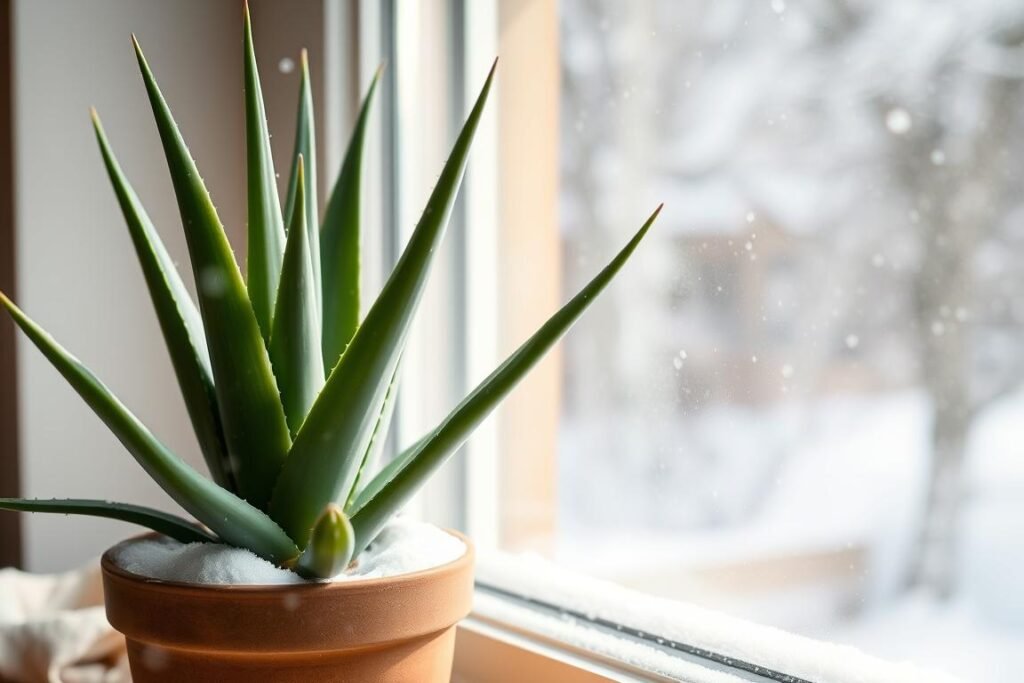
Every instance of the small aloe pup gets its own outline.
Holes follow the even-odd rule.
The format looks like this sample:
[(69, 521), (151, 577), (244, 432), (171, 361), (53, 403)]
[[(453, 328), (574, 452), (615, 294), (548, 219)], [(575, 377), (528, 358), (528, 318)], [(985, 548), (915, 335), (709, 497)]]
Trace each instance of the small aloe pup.
[(216, 542), (249, 549), (258, 556), (308, 577), (325, 578), (341, 572), (377, 535), (396, 511), (458, 447), (595, 299), (627, 261), (657, 216), (657, 210), (604, 269), (473, 391), (440, 424), (372, 476), (368, 473), (384, 443), (394, 401), (404, 343), (445, 228), (495, 73), (492, 67), (406, 248), (375, 302), (364, 315), (360, 308), (360, 177), (368, 117), (379, 75), (371, 83), (321, 221), (317, 213), (315, 144), (308, 64), (303, 54), (297, 132), (283, 209), (278, 191), (247, 10), (243, 27), (248, 206), (248, 275), (243, 279), (213, 203), (137, 40), (133, 43), (178, 202), (197, 291), (198, 306), (193, 301), (139, 199), (118, 162), (95, 111), (93, 121), (102, 158), (127, 225), (210, 478), (196, 471), (162, 444), (100, 380), (1, 293), (0, 301), (21, 329), (163, 489), (201, 525), (145, 507), (94, 500), (0, 500), (0, 509), (109, 517), (139, 524), (183, 542)]

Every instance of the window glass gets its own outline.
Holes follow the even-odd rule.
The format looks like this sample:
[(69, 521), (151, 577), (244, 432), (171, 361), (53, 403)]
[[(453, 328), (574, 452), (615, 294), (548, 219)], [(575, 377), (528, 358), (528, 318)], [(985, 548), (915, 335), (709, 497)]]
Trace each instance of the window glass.
[(561, 284), (563, 299), (585, 284), (661, 200), (667, 208), (633, 261), (567, 338), (559, 365), (560, 412), (552, 542), (536, 546), (560, 563), (656, 594), (693, 601), (797, 632), (851, 644), (883, 657), (921, 661), (981, 681), (1013, 681), (1024, 662), (1024, 519), (1024, 175), (1024, 7), (1012, 2), (721, 0), (564, 0), (559, 4)]

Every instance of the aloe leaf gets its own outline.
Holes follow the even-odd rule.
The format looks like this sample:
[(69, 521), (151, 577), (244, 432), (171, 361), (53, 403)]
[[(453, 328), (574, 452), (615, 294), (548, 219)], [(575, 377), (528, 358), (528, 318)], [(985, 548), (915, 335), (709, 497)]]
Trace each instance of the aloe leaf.
[(304, 207), (303, 160), (300, 155), (298, 169), (299, 182), (296, 203), (289, 232), (277, 301), (269, 350), (273, 367), (281, 392), (281, 397), (291, 434), (297, 432), (324, 383), (324, 373), (320, 345), (320, 313), (316, 305), (315, 286), (305, 225), (306, 217)]
[(317, 306), (321, 307), (321, 274), (318, 207), (316, 148), (314, 114), (307, 50), (303, 49), (301, 53), (301, 77), (294, 149), (284, 212), (284, 217), (289, 227), (294, 223), (293, 214), (296, 203), (298, 179), (298, 160), (301, 154), (304, 160), (304, 183), (306, 212), (306, 226), (316, 285), (316, 296)]
[(154, 509), (142, 506), (98, 500), (82, 499), (24, 499), (0, 498), (0, 509), (36, 513), (72, 514), (114, 519), (143, 526), (182, 543), (220, 543), (219, 539), (196, 525), (178, 516)]
[(248, 234), (247, 285), (252, 307), (265, 340), (269, 340), (272, 328), (272, 320), (285, 247), (285, 234), (277, 186), (277, 179), (272, 158), (269, 133), (258, 70), (254, 52), (250, 17), (247, 2), (244, 9), (244, 59), (248, 202)]
[(304, 547), (315, 519), (327, 503), (347, 499), (359, 467), (370, 441), (429, 273), (429, 267), (440, 243), (466, 163), (471, 142), (493, 81), (493, 67), (480, 95), (461, 132), (416, 228), (396, 267), (327, 381), (298, 434), (282, 470), (269, 508), (271, 515), (300, 546)]
[(382, 70), (382, 66), (373, 77), (364, 100), (337, 179), (327, 205), (320, 236), (323, 308), (323, 354), (324, 366), (329, 369), (333, 368), (358, 327), (360, 315), (361, 193), (362, 161), (370, 107)]
[(386, 442), (394, 411), (401, 366), (400, 362), (393, 375), (372, 436), (370, 442), (358, 468), (353, 484), (345, 502), (345, 511), (348, 512), (355, 503), (366, 468), (378, 460)]
[(8, 310), (14, 321), (113, 433), (158, 485), (188, 512), (207, 526), (228, 544), (249, 549), (256, 554), (278, 564), (284, 564), (299, 554), (292, 540), (266, 514), (200, 474), (168, 449), (117, 399), (97, 377), (55, 341), (0, 292), (0, 303)]
[(363, 487), (357, 493), (346, 508), (346, 512), (350, 515), (354, 515), (360, 510), (388, 484), (400, 470), (404, 468), (411, 459), (415, 457), (420, 448), (429, 441), (429, 433), (390, 461)]
[(609, 283), (630, 257), (661, 211), (660, 205), (630, 241), (602, 271), (466, 397), (452, 413), (419, 444), (411, 452), (395, 470), (391, 479), (371, 498), (352, 513), (351, 521), (356, 533), (356, 554), (360, 553), (375, 537), (394, 513), (423, 485), (430, 475), (454, 453), (473, 431), (571, 326)]
[(224, 488), (235, 490), (222, 430), (207, 347), (200, 316), (171, 259), (139, 199), (124, 175), (111, 149), (98, 116), (93, 109), (92, 115), (95, 131), (105, 165), (130, 233), (194, 430), (206, 463), (215, 481)]
[(314, 525), (307, 547), (298, 560), (295, 569), (299, 574), (308, 578), (329, 579), (345, 569), (353, 557), (354, 543), (354, 533), (348, 518), (337, 504), (329, 504)]
[(163, 145), (178, 202), (199, 294), (199, 303), (207, 339), (225, 440), (240, 494), (257, 508), (265, 509), (290, 444), (290, 436), (267, 351), (243, 281), (222, 225), (199, 173), (139, 46), (133, 35), (138, 60)]

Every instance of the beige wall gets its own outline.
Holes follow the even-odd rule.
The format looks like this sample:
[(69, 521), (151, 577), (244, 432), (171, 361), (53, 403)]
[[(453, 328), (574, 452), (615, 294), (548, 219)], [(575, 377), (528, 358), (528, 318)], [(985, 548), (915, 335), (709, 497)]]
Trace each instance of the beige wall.
[[(16, 0), (14, 7), (16, 206), (18, 289), (21, 306), (91, 367), (160, 438), (191, 463), (202, 466), (132, 247), (100, 161), (89, 122), (88, 106), (97, 106), (114, 147), (172, 254), (185, 265), (187, 256), (168, 176), (129, 40), (130, 31), (136, 31), (237, 247), (244, 228), (244, 142), (240, 42), (240, 3), (231, 2), (134, 0)], [(29, 496), (84, 496), (136, 502), (173, 510), (175, 506), (150, 480), (108, 431), (28, 342), (19, 338), (19, 366), (23, 493)], [(117, 522), (36, 515), (24, 518), (27, 568), (38, 571), (57, 570), (84, 562), (135, 529)], [(276, 126), (271, 129), (292, 138), (292, 121)]]

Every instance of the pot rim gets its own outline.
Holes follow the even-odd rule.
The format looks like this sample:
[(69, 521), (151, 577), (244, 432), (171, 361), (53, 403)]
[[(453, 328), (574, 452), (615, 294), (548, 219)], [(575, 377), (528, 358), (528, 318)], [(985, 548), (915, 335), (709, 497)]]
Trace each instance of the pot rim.
[(462, 541), (466, 551), (458, 558), (437, 566), (387, 577), (359, 578), (342, 581), (308, 581), (292, 584), (202, 584), (153, 578), (132, 572), (119, 566), (113, 559), (113, 553), (122, 546), (133, 542), (164, 536), (156, 532), (148, 532), (127, 538), (108, 548), (101, 556), (100, 563), (103, 572), (130, 582), (143, 585), (154, 590), (168, 590), (179, 594), (183, 591), (208, 596), (218, 593), (229, 594), (234, 597), (249, 596), (271, 596), (277, 593), (325, 591), (359, 592), (376, 590), (384, 586), (394, 588), (407, 584), (418, 583), (431, 576), (439, 574), (456, 573), (475, 561), (475, 548), (470, 539), (459, 531), (439, 527), (443, 531)]

